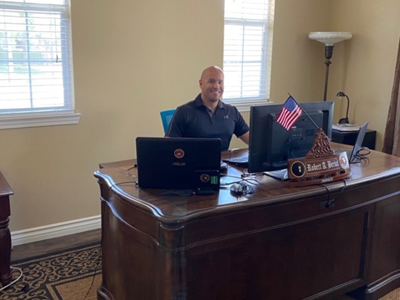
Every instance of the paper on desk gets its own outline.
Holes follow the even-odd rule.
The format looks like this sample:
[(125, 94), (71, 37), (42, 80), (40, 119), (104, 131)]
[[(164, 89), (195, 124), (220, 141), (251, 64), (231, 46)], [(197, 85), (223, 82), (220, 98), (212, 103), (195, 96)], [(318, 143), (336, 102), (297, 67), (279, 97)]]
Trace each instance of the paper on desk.
[(332, 130), (341, 131), (359, 131), (359, 130), (361, 126), (357, 124), (333, 124), (332, 126)]
[(284, 169), (272, 171), (265, 171), (264, 174), (272, 177), (278, 179), (283, 180), (287, 180), (289, 179), (288, 174), (287, 168)]

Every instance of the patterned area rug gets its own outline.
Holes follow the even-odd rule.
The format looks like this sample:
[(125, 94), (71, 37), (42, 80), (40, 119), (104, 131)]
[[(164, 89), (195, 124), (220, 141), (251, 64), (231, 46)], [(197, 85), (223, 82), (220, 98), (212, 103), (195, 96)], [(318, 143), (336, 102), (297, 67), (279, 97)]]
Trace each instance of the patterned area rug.
[(381, 298), (378, 300), (400, 300), (400, 288), (397, 288), (397, 289), (393, 291)]
[[(101, 250), (99, 244), (86, 246), (56, 254), (48, 255), (25, 260), (12, 263), (12, 267), (21, 269), (22, 273), (22, 277), (14, 284), (9, 287), (5, 290), (0, 292), (0, 299), (5, 300), (45, 299), (54, 300), (97, 300), (97, 289), (101, 283)], [(12, 269), (13, 280), (18, 278), (20, 274), (20, 270)]]

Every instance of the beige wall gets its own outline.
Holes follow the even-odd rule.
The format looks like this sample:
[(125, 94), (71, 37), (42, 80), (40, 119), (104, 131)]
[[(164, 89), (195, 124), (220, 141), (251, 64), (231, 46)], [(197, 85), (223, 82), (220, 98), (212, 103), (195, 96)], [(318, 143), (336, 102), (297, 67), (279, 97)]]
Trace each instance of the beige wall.
[[(384, 0), (380, 1), (368, 0), (357, 0), (353, 1), (335, 0), (331, 20), (333, 29), (337, 31), (349, 31), (353, 33), (353, 39), (337, 45), (343, 46), (345, 51), (342, 57), (339, 57), (343, 71), (340, 75), (333, 69), (332, 76), (332, 92), (343, 90), (349, 95), (351, 102), (349, 115), (350, 121), (361, 123), (370, 120), (369, 128), (377, 130), (377, 149), (381, 150), (392, 88), (400, 34), (400, 0)], [(344, 105), (342, 116), (345, 115)]]
[[(6, 130), (0, 131), (0, 169), (14, 190), (10, 228), (14, 231), (100, 215), (99, 190), (93, 174), (98, 163), (133, 158), (135, 154), (135, 137), (140, 136), (161, 136), (163, 132), (159, 115), (160, 110), (173, 107), (192, 99), (199, 92), (198, 81), (201, 70), (208, 65), (222, 65), (223, 15), (223, 0), (177, 0), (173, 1), (155, 0), (121, 0), (117, 2), (101, 0), (72, 0), (73, 43), (76, 111), (83, 115), (78, 125)], [(321, 100), (323, 93), (324, 68), (323, 45), (307, 38), (308, 32), (322, 30), (340, 30), (353, 32), (354, 36), (352, 40), (336, 44), (332, 61), (328, 99), (333, 99), (339, 89), (349, 94), (353, 103), (350, 118), (356, 122), (371, 121), (371, 127), (378, 130), (380, 147), (387, 112), (399, 36), (400, 20), (395, 14), (400, 10), (400, 2), (396, 0), (373, 1), (315, 0), (276, 0), (276, 6), (272, 72), (271, 100), (281, 104), (289, 91), (300, 101)], [(231, 146), (242, 146), (241, 142), (235, 140)], [(340, 117), (341, 104), (335, 120)]]

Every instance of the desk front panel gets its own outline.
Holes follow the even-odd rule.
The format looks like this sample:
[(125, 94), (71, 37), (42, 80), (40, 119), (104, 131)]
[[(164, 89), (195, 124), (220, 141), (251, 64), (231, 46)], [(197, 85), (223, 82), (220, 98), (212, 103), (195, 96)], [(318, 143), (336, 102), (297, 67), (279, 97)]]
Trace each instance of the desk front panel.
[(364, 207), (354, 211), (325, 218), (321, 220), (306, 221), (302, 223), (285, 225), (256, 232), (246, 235), (219, 240), (206, 244), (187, 249), (185, 256), (187, 264), (186, 272), (187, 292), (187, 299), (224, 299), (228, 294), (230, 299), (304, 299), (308, 297), (322, 297), (329, 293), (330, 297), (337, 296), (361, 286), (367, 281), (364, 266), (366, 255), (365, 246), (368, 240), (368, 223), (371, 207)]

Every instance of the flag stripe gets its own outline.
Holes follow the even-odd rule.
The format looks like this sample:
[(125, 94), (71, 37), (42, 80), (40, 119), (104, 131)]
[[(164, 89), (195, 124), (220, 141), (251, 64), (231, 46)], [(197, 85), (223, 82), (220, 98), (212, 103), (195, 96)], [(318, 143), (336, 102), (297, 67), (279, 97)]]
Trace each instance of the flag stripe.
[(297, 120), (301, 115), (301, 110), (298, 106), (293, 112), (291, 112), (285, 109), (285, 113), (281, 116), (283, 117), (281, 122), (284, 127), (287, 128), (289, 127), (290, 128)]
[(301, 108), (294, 99), (290, 96), (285, 102), (277, 118), (277, 122), (281, 124), (286, 130), (290, 130), (294, 123), (298, 120), (302, 113), (302, 109)]

